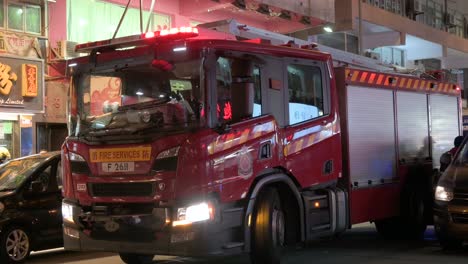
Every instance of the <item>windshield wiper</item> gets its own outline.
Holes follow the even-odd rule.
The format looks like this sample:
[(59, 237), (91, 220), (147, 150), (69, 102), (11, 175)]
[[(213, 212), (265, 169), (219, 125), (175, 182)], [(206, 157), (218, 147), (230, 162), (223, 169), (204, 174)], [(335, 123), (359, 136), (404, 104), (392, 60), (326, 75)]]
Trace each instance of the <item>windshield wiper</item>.
[(168, 102), (172, 99), (168, 98), (165, 98), (163, 99), (159, 99), (146, 102), (137, 103), (128, 105), (120, 106), (118, 107), (118, 111), (122, 111), (130, 109), (138, 109), (151, 108), (151, 107), (167, 103)]

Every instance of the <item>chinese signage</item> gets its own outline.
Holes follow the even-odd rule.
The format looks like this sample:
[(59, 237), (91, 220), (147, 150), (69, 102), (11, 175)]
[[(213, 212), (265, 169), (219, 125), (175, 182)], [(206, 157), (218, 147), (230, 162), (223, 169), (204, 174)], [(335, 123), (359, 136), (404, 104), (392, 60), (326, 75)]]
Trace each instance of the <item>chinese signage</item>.
[(44, 83), (43, 76), (43, 61), (36, 59), (19, 58), (6, 56), (0, 56), (0, 112), (14, 112), (35, 113), (44, 111), (43, 102), (43, 87)]
[(37, 66), (32, 64), (22, 64), (22, 96), (25, 97), (36, 97), (38, 94), (38, 75)]
[(26, 36), (9, 32), (0, 32), (0, 53), (5, 53), (12, 54), (17, 56), (37, 58), (38, 56), (36, 50), (36, 46), (37, 42), (35, 37)]
[(66, 109), (68, 101), (67, 100), (69, 86), (69, 82), (65, 80), (61, 81), (49, 81), (45, 83), (45, 88), (46, 86), (44, 101), (45, 109), (45, 113), (42, 115), (34, 115), (34, 119), (36, 122), (59, 123), (66, 123)]

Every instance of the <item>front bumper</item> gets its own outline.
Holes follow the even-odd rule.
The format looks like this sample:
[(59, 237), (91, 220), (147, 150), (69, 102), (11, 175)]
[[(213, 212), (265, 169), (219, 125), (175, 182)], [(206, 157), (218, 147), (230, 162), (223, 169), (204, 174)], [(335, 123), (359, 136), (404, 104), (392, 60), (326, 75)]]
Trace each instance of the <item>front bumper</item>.
[(468, 240), (468, 204), (464, 204), (449, 202), (451, 203), (436, 201), (434, 207), (434, 222), (436, 233), (440, 236), (444, 236), (444, 238), (448, 238), (464, 240)]
[[(120, 224), (118, 230), (110, 232), (101, 225), (91, 226), (85, 226), (79, 218), (75, 217), (75, 224), (64, 221), (64, 246), (66, 250), (85, 251), (100, 251), (166, 255), (189, 256), (220, 256), (238, 254), (243, 251), (243, 232), (244, 228), (243, 217), (244, 212), (243, 208), (218, 209), (222, 212), (219, 218), (214, 221), (195, 223), (191, 225), (173, 227), (170, 223), (162, 222), (157, 216), (144, 216), (137, 218), (133, 216), (107, 217)], [(79, 215), (82, 211), (80, 206), (73, 206), (74, 215)], [(134, 221), (140, 218), (142, 221)], [(107, 227), (112, 229), (112, 225)]]

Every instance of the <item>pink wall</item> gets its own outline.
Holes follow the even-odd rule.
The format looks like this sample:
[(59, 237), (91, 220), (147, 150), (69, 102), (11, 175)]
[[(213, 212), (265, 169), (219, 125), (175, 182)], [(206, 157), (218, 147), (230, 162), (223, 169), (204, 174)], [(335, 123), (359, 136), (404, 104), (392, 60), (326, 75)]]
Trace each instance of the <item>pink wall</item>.
[(67, 25), (66, 0), (58, 0), (55, 2), (48, 2), (48, 21), (46, 21), (46, 25), (48, 25), (49, 32), (49, 40), (52, 46), (52, 47), (56, 47), (56, 41), (63, 40), (67, 39)]

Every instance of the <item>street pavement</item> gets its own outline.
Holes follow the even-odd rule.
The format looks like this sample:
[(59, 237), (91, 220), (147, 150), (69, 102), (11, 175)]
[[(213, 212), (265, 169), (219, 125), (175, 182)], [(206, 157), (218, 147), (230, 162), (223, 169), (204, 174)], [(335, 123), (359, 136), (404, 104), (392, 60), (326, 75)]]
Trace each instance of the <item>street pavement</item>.
[[(356, 225), (340, 237), (332, 240), (324, 240), (308, 243), (305, 247), (287, 252), (282, 263), (289, 264), (300, 264), (304, 263), (325, 264), (439, 264), (468, 264), (468, 245), (463, 250), (448, 252), (442, 251), (434, 235), (433, 229), (429, 228), (423, 241), (415, 242), (400, 240), (385, 240), (377, 234), (373, 225), (369, 224)], [(66, 252), (60, 249), (49, 251), (33, 252), (27, 263), (34, 264), (115, 264), (122, 263), (117, 255), (110, 253), (92, 253)], [(242, 256), (217, 259), (201, 259), (165, 256), (156, 256), (153, 263), (176, 264), (184, 263), (197, 264), (249, 264), (248, 256)]]

